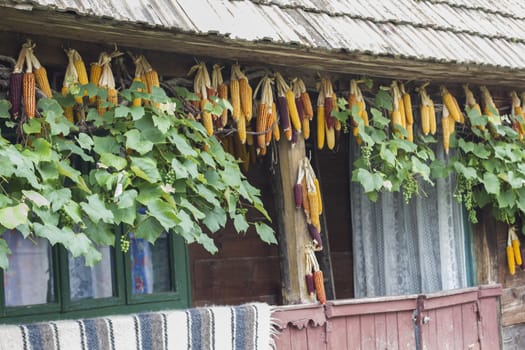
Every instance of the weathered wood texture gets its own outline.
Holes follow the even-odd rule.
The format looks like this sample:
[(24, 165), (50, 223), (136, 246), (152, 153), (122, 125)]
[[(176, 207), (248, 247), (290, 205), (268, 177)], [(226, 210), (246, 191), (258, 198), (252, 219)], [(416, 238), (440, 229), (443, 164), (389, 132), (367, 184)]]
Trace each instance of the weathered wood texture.
[[(443, 293), (349, 300), (329, 301), (324, 308), (317, 304), (281, 307), (276, 308), (272, 315), (281, 331), (277, 341), (277, 349), (320, 349), (345, 350), (394, 349), (403, 350), (416, 349), (416, 338), (420, 339), (420, 349), (433, 350), (500, 349), (500, 339), (497, 315), (498, 297), (502, 290), (498, 284)], [(413, 319), (415, 310), (420, 310), (419, 325), (417, 329)]]
[(335, 294), (338, 299), (352, 298), (354, 296), (353, 279), (352, 246), (352, 234), (350, 209), (349, 190), (351, 174), (349, 174), (348, 157), (348, 142), (353, 142), (347, 137), (342, 137), (338, 148), (336, 152), (327, 150), (317, 151), (317, 162), (319, 170), (319, 178), (323, 194), (324, 214), (326, 221), (335, 289)]
[[(214, 255), (207, 253), (201, 246), (194, 244), (190, 245), (190, 259), (192, 290), (192, 300), (193, 306), (200, 306), (214, 304), (239, 304), (251, 301), (260, 301), (275, 304), (281, 303), (281, 291), (278, 249), (276, 245), (269, 245), (261, 241), (254, 230), (250, 229), (246, 234), (237, 235), (230, 223), (226, 228), (217, 233), (213, 237), (220, 251)], [(271, 186), (271, 177), (266, 163), (252, 164), (248, 177), (251, 184), (261, 189), (263, 203), (273, 218), (275, 214)], [(260, 219), (260, 215), (250, 210), (248, 220)]]
[(521, 350), (525, 349), (525, 324), (518, 324), (518, 325), (503, 327), (502, 330), (502, 350)]
[(159, 50), (199, 56), (219, 56), (232, 60), (256, 62), (285, 66), (298, 66), (315, 71), (328, 71), (370, 76), (371, 71), (375, 76), (411, 80), (436, 80), (450, 82), (513, 86), (517, 88), (525, 87), (525, 72), (516, 70), (481, 66), (477, 65), (419, 61), (406, 58), (349, 53), (342, 51), (328, 51), (269, 42), (263, 40), (255, 42), (239, 41), (215, 35), (196, 35), (173, 30), (154, 28), (144, 24), (132, 24), (79, 16), (73, 13), (44, 11), (40, 10), (26, 11), (2, 8), (1, 15), (0, 30), (17, 30), (29, 34), (45, 33), (50, 36), (67, 39), (74, 37), (84, 41), (114, 43), (122, 46), (139, 47), (148, 50)]

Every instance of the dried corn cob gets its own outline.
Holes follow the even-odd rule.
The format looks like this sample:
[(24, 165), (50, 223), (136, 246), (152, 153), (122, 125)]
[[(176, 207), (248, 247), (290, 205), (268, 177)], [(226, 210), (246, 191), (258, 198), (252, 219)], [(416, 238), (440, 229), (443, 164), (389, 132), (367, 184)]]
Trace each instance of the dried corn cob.
[(19, 55), (13, 71), (10, 76), (9, 93), (10, 100), (11, 106), (11, 114), (13, 119), (17, 119), (19, 115), (20, 111), (21, 103), (22, 99), (23, 71), (23, 67), (25, 59), (27, 49), (23, 46), (19, 53)]
[[(68, 107), (63, 107), (64, 115), (68, 121), (69, 121), (73, 123), (74, 121), (73, 106), (66, 106)], [(64, 96), (66, 96), (69, 92), (69, 87), (68, 87), (64, 85), (61, 90), (61, 94)]]
[(325, 117), (324, 109), (324, 105), (318, 105), (317, 108), (317, 146), (319, 150), (323, 149), (325, 144), (325, 124), (324, 115)]
[(411, 98), (410, 94), (406, 92), (405, 87), (403, 83), (400, 83), (400, 91), (402, 96), (405, 113), (406, 121), (407, 125), (414, 124), (413, 114), (412, 107)]
[(448, 91), (446, 87), (442, 86), (441, 85), (440, 89), (443, 101), (443, 103), (447, 108), (450, 114), (450, 117), (455, 120), (453, 121), (459, 122), (462, 120), (461, 111), (458, 107), (457, 101), (456, 100), (454, 96)]
[[(212, 71), (212, 87), (217, 90), (217, 94), (219, 98), (226, 100), (228, 99), (228, 86), (223, 82), (222, 69), (221, 65), (215, 64)], [(225, 107), (222, 112), (220, 117), (218, 125), (221, 131), (226, 125), (228, 120), (228, 111)]]
[(28, 49), (26, 56), (26, 71), (23, 76), (22, 87), (23, 85), (23, 97), (24, 109), (26, 116), (30, 119), (34, 117), (36, 112), (36, 94), (35, 77), (32, 71), (32, 66), (30, 50)]
[[(277, 89), (278, 103), (277, 103), (280, 113), (282, 107), (284, 113), (284, 108), (283, 97), (286, 102), (289, 118), (295, 130), (300, 133), (302, 129), (301, 121), (299, 115), (295, 101), (295, 96), (292, 90), (285, 81), (280, 73), (276, 72), (275, 75)], [(286, 115), (285, 117), (280, 117), (286, 119)]]
[(443, 107), (442, 126), (443, 146), (446, 154), (448, 154), (449, 150), (450, 139), (451, 133), (451, 128), (450, 123), (454, 122), (453, 121), (449, 114), (448, 108), (444, 104)]
[(277, 113), (277, 108), (275, 102), (273, 102), (272, 105), (272, 120), (275, 120), (272, 132), (274, 140), (279, 142), (280, 138), (280, 129), (279, 129)]
[(32, 61), (35, 78), (36, 83), (41, 91), (46, 97), (51, 98), (52, 96), (52, 91), (49, 82), (46, 69), (41, 65), (39, 61), (36, 57), (31, 49), (29, 53)]
[(305, 117), (312, 121), (313, 118), (313, 108), (310, 97), (307, 91), (304, 83), (302, 79), (297, 79), (298, 90), (299, 90), (301, 102), (304, 111)]

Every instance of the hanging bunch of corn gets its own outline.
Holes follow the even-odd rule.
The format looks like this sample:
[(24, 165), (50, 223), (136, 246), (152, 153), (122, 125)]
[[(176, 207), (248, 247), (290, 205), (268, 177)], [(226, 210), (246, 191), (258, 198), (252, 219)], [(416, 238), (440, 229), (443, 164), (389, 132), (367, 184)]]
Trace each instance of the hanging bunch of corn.
[(404, 129), (406, 125), (404, 113), (405, 113), (403, 105), (402, 98), (397, 81), (393, 81), (390, 87), (390, 91), (392, 99), (392, 110), (390, 113), (391, 123), (391, 127), (395, 135), (402, 137), (401, 133), (398, 129), (398, 127), (403, 127)]
[[(212, 78), (211, 82), (212, 88), (217, 91), (217, 96), (221, 99), (228, 100), (228, 86), (224, 83), (222, 73), (222, 68), (219, 64), (214, 64), (212, 71)], [(221, 130), (227, 125), (228, 119), (228, 110), (224, 109), (221, 114), (221, 115), (216, 121), (217, 129)]]
[(301, 121), (295, 99), (294, 93), (280, 73), (276, 72), (275, 77), (277, 93), (277, 106), (279, 115), (285, 136), (286, 136), (287, 140), (294, 142), (293, 137), (297, 138), (299, 133), (301, 133), (302, 129)]
[[(102, 66), (106, 56), (109, 55), (105, 52), (101, 52), (103, 53), (100, 53), (97, 62), (91, 63), (90, 68), (89, 82), (95, 85), (95, 86), (99, 87), (99, 84), (102, 73)], [(95, 103), (98, 97), (94, 96), (90, 98), (90, 103)]]
[[(358, 85), (359, 81), (352, 79), (350, 82), (350, 90), (348, 98), (348, 108), (352, 111), (354, 110), (354, 106), (357, 106), (357, 112), (355, 116), (361, 118), (365, 126), (369, 125), (368, 113), (366, 109), (366, 103), (363, 97), (361, 90)], [(354, 118), (354, 113), (352, 113), (352, 120), (353, 134), (356, 138), (358, 145), (362, 142), (358, 135), (359, 134), (358, 125)]]
[(520, 242), (518, 236), (516, 232), (516, 226), (510, 226), (508, 230), (508, 235), (506, 251), (509, 272), (511, 275), (515, 275), (516, 266), (521, 266), (523, 262), (522, 260), (520, 248)]
[(111, 59), (121, 54), (121, 53), (116, 51), (110, 55), (102, 53), (102, 59), (101, 64), (102, 70), (100, 78), (98, 84), (99, 87), (105, 89), (107, 92), (107, 99), (105, 100), (99, 96), (97, 102), (99, 115), (103, 115), (106, 111), (106, 107), (104, 107), (104, 103), (107, 102), (117, 106), (118, 102), (118, 92), (117, 92), (113, 73), (111, 67)]
[(482, 109), (484, 115), (488, 116), (488, 126), (491, 133), (493, 137), (497, 137), (497, 133), (493, 125), (501, 125), (501, 119), (498, 108), (496, 106), (489, 91), (485, 86), (481, 86), (480, 89), (482, 97)]
[(34, 52), (35, 45), (28, 41), (27, 57), (29, 57), (31, 61), (32, 66), (36, 84), (40, 90), (46, 97), (51, 98), (52, 96), (52, 91), (49, 82), (46, 69), (41, 65)]
[[(318, 301), (322, 304), (326, 304), (326, 294), (324, 286), (324, 278), (323, 273), (320, 269), (319, 264), (315, 256), (314, 251), (310, 245), (305, 248), (306, 274), (306, 284), (308, 292), (313, 298), (314, 290)], [(313, 290), (311, 289), (313, 284)]]
[(428, 135), (429, 133), (433, 135), (437, 132), (436, 117), (433, 100), (429, 97), (426, 91), (426, 86), (429, 84), (427, 83), (418, 88), (420, 96), (420, 110), (421, 128), (424, 135)]
[(326, 144), (329, 150), (333, 150), (335, 147), (335, 130), (336, 118), (331, 115), (334, 110), (337, 99), (334, 93), (332, 83), (329, 78), (321, 78), (321, 83), (324, 94), (324, 110), (325, 130)]
[(256, 124), (255, 132), (257, 136), (257, 154), (264, 155), (266, 154), (266, 148), (269, 144), (274, 133), (275, 127), (277, 124), (277, 116), (276, 105), (273, 101), (272, 77), (264, 76), (255, 90), (256, 94), (259, 88), (261, 92), (259, 101), (257, 105)]
[[(61, 94), (65, 96), (70, 92), (71, 85), (78, 83), (78, 74), (74, 62), (73, 48), (67, 51), (68, 63), (64, 77), (63, 83), (61, 91)], [(65, 117), (71, 122), (74, 122), (73, 106), (63, 107)]]
[(320, 215), (322, 214), (323, 206), (319, 183), (308, 159), (305, 156), (299, 165), (297, 180), (294, 186), (294, 197), (297, 209), (303, 207), (309, 231), (313, 243), (317, 250), (322, 250), (322, 241), (320, 235), (321, 230), (320, 219)]
[[(253, 114), (252, 107), (253, 103), (252, 96), (252, 89), (248, 81), (247, 77), (241, 70), (239, 64), (233, 64), (231, 70), (232, 80), (237, 80), (239, 85), (240, 114), (244, 117), (246, 122), (250, 122), (252, 118)], [(233, 99), (233, 93), (232, 96)]]
[(298, 78), (294, 78), (292, 81), (292, 90), (295, 96), (295, 102), (301, 122), (303, 136), (305, 140), (309, 139), (310, 135), (310, 122), (313, 117), (313, 109), (310, 97), (307, 91), (304, 83), (302, 79)]
[[(139, 83), (143, 83), (145, 88), (147, 89), (146, 85), (144, 81), (145, 79), (145, 75), (144, 66), (142, 62), (145, 57), (142, 55), (136, 57), (132, 57), (133, 60), (135, 65), (135, 72), (133, 80), (134, 84), (135, 82)], [(141, 107), (143, 102), (141, 97), (134, 97), (133, 101), (132, 102), (132, 106), (139, 107), (140, 105)], [(144, 92), (142, 88), (138, 87), (140, 88), (136, 88), (135, 92)]]
[(31, 49), (32, 48), (28, 47), (25, 57), (26, 61), (26, 71), (23, 76), (22, 86), (23, 90), (22, 93), (23, 99), (24, 109), (26, 116), (30, 119), (35, 117), (36, 111), (36, 85), (35, 76), (33, 72), (32, 62), (31, 55)]
[[(208, 93), (216, 94), (216, 90), (212, 89), (211, 82), (207, 68), (204, 62), (200, 62), (190, 69), (189, 76), (195, 72), (194, 83), (194, 91), (196, 95), (200, 97), (199, 105), (200, 107), (200, 118), (207, 132), (208, 136), (214, 135), (213, 118), (206, 105), (211, 103), (208, 98)], [(246, 131), (245, 124), (237, 123), (238, 136), (242, 144), (244, 144), (246, 139)]]
[(473, 93), (469, 87), (468, 84), (464, 84), (463, 87), (465, 95), (465, 112), (468, 114), (471, 110), (475, 110), (479, 112), (479, 115), (481, 115), (481, 109), (475, 98)]
[(511, 113), (512, 121), (512, 127), (518, 134), (520, 140), (523, 140), (525, 133), (525, 129), (524, 124), (525, 120), (524, 115), (521, 104), (521, 102), (515, 90), (510, 93), (512, 101)]
[(459, 123), (464, 124), (464, 118), (458, 103), (456, 99), (448, 90), (445, 86), (440, 86), (440, 90), (442, 97), (443, 103), (447, 108), (453, 121)]
[(411, 99), (410, 93), (406, 92), (404, 84), (400, 82), (399, 86), (402, 104), (404, 110), (405, 124), (405, 128), (407, 132), (407, 140), (413, 143), (413, 126), (414, 122)]
[(17, 61), (14, 67), (13, 71), (10, 76), (9, 90), (9, 94), (11, 106), (11, 115), (13, 119), (17, 119), (19, 117), (22, 99), (22, 85), (24, 73), (23, 72), (23, 68), (27, 49), (23, 46), (20, 51)]
[(442, 118), (441, 120), (442, 124), (442, 128), (443, 146), (446, 154), (448, 154), (449, 150), (450, 142), (450, 137), (454, 131), (454, 120), (450, 115), (450, 113), (446, 105), (443, 105)]

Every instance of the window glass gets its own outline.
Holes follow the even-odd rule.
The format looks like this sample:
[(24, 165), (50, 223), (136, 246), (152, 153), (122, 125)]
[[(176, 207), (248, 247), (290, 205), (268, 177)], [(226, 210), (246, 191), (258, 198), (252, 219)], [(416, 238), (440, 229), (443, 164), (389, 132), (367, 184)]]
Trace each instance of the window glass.
[(113, 250), (109, 247), (99, 247), (103, 259), (96, 265), (92, 267), (86, 266), (84, 256), (74, 258), (69, 252), (68, 254), (69, 281), (70, 285), (70, 296), (71, 300), (76, 300), (90, 298), (106, 298), (114, 295), (114, 279)]
[(4, 233), (3, 237), (6, 241), (11, 251), (9, 258), (9, 268), (4, 273), (5, 306), (17, 306), (43, 304), (55, 301), (53, 281), (53, 274), (51, 254), (51, 248), (46, 240), (39, 238), (25, 239), (18, 231), (10, 230)]
[(169, 248), (169, 237), (164, 232), (153, 245), (141, 238), (136, 238), (130, 235), (130, 248), (129, 248), (131, 263), (131, 276), (132, 290), (133, 294), (149, 294), (159, 292), (164, 292), (172, 290), (172, 284), (170, 271)]

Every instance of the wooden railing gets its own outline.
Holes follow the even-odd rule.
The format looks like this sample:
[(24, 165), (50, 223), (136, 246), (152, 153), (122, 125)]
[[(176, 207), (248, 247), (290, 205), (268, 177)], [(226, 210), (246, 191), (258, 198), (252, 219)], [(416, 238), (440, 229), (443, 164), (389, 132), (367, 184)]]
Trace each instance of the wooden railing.
[(495, 350), (500, 348), (500, 339), (498, 313), (499, 297), (502, 291), (500, 285), (489, 285), (478, 287), (428, 294), (329, 301), (324, 305), (312, 304), (274, 307), (273, 316), (281, 331), (277, 339), (277, 350), (330, 350), (349, 349), (353, 350), (386, 349), (423, 349), (427, 350), (458, 349), (486, 349)]

